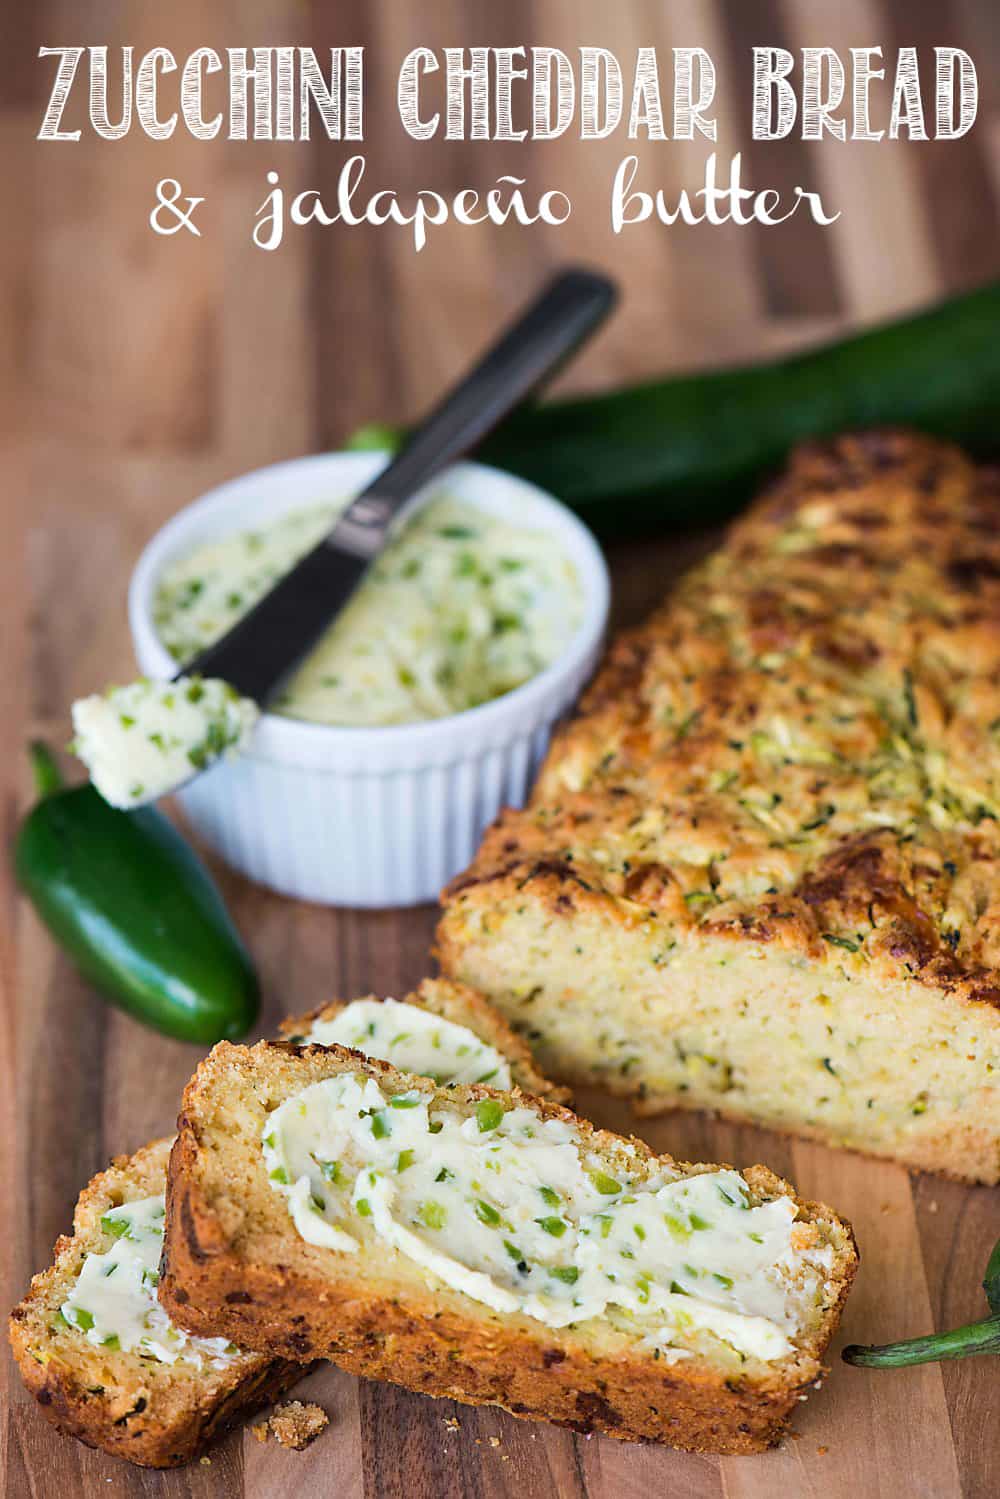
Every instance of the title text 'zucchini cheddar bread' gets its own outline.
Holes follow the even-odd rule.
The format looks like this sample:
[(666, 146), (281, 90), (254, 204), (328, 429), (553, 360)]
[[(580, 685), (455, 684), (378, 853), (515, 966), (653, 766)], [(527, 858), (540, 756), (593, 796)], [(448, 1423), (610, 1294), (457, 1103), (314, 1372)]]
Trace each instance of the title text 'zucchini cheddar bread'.
[(753, 1452), (778, 1439), (788, 1415), (816, 1380), (857, 1264), (850, 1228), (824, 1207), (800, 1202), (788, 1185), (766, 1170), (680, 1165), (634, 1141), (599, 1131), (558, 1105), (515, 1090), (435, 1083), (344, 1048), (261, 1043), (251, 1049), (220, 1043), (186, 1089), (168, 1176), (161, 1302), (182, 1326), (284, 1359), (328, 1357), (358, 1375), (391, 1380), (414, 1390), (625, 1438), (654, 1440), (698, 1451)]
[(528, 809), (504, 814), (488, 834), (472, 868), (448, 890), (438, 946), (445, 972), (483, 990), (528, 1038), (544, 1070), (634, 1096), (644, 1108), (703, 1107), (974, 1181), (997, 1182), (1000, 1165), (1000, 479), (947, 445), (906, 433), (877, 432), (806, 446), (715, 554), (689, 574), (643, 629), (618, 639), (575, 719), (554, 741)]
[[(52, 1265), (33, 1279), (30, 1291), (10, 1316), (10, 1339), (24, 1382), (55, 1426), (87, 1443), (143, 1466), (166, 1467), (189, 1462), (215, 1437), (268, 1401), (305, 1372), (300, 1361), (241, 1351), (227, 1339), (189, 1338), (158, 1304), (157, 1287), (164, 1225), (166, 1172), (171, 1140), (162, 1140), (115, 1161), (88, 1184), (77, 1203), (72, 1234), (57, 1241)], [(375, 1055), (395, 1055), (404, 1067), (429, 1073), (441, 1082), (491, 1079), (559, 1100), (565, 1091), (551, 1086), (534, 1068), (526, 1046), (481, 998), (461, 986), (427, 979), (403, 1001), (368, 998), (330, 1004), (311, 1014), (285, 1020), (281, 1030), (298, 1044), (342, 1042)]]

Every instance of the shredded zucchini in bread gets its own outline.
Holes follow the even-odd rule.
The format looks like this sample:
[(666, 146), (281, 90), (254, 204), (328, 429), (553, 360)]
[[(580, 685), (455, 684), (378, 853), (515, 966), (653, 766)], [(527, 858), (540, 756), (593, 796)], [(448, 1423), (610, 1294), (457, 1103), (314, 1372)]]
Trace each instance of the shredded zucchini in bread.
[(975, 1181), (1000, 1180), (1000, 479), (948, 445), (906, 433), (877, 432), (806, 446), (715, 554), (686, 577), (644, 628), (618, 640), (572, 723), (555, 739), (528, 808), (501, 816), (471, 867), (448, 891), (437, 943), (445, 972), (479, 988), (513, 1021), (551, 1075), (633, 1096), (646, 1111), (679, 1106), (712, 1110)]

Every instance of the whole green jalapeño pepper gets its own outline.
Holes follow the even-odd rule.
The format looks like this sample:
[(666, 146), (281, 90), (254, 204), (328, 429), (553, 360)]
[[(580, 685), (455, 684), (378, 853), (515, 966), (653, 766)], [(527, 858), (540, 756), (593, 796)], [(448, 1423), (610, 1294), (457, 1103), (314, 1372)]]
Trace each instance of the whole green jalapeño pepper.
[(89, 783), (64, 788), (51, 752), (42, 744), (33, 744), (30, 753), (40, 800), (24, 819), (15, 844), (16, 878), (46, 926), (83, 975), (109, 1000), (152, 1028), (175, 1038), (204, 1045), (243, 1036), (254, 1024), (260, 1000), (253, 964), (206, 868), (170, 822), (152, 807), (126, 812), (111, 808)]

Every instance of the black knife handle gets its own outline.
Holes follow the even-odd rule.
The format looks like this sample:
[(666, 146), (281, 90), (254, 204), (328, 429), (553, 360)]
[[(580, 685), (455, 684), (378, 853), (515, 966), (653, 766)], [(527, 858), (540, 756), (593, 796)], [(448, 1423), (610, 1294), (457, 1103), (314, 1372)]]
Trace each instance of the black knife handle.
[(358, 498), (373, 497), (386, 501), (392, 513), (451, 463), (468, 452), (571, 354), (612, 309), (617, 295), (615, 284), (604, 276), (581, 269), (571, 269), (556, 276), (542, 293), (419, 425), (399, 453)]

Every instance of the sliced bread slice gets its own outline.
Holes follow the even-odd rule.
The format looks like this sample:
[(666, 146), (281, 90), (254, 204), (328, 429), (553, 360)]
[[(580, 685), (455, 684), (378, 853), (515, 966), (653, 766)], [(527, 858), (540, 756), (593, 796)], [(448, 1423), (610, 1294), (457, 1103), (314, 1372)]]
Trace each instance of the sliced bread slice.
[(200, 1336), (225, 1336), (267, 1355), (303, 1359), (321, 1355), (362, 1376), (391, 1380), (414, 1390), (625, 1438), (652, 1440), (695, 1451), (753, 1453), (777, 1441), (790, 1412), (815, 1382), (858, 1263), (850, 1227), (823, 1206), (803, 1202), (770, 1170), (681, 1165), (639, 1143), (597, 1129), (554, 1103), (481, 1086), (442, 1088), (340, 1048), (261, 1043), (250, 1049), (221, 1043), (202, 1064), (186, 1090), (169, 1172), (161, 1302), (175, 1319)]
[(454, 1081), (516, 1087), (555, 1102), (568, 1102), (570, 1091), (549, 1081), (536, 1067), (528, 1044), (515, 1032), (503, 1016), (470, 987), (449, 980), (426, 978), (401, 1001), (368, 996), (354, 1001), (333, 1001), (303, 1016), (287, 1018), (280, 1026), (281, 1037), (295, 1044), (312, 1043), (346, 1046), (393, 1063), (398, 1070), (420, 1073), (444, 1085)]
[[(79, 1281), (86, 1259), (94, 1256), (86, 1283), (95, 1283), (98, 1268), (112, 1271), (106, 1285), (120, 1284), (123, 1272), (141, 1273), (139, 1239), (130, 1239), (125, 1203), (143, 1204), (135, 1232), (146, 1230), (147, 1271), (154, 1269), (160, 1255), (148, 1232), (164, 1193), (171, 1140), (162, 1140), (118, 1160), (88, 1183), (76, 1206), (73, 1235), (58, 1240), (52, 1266), (34, 1278), (28, 1294), (10, 1316), (10, 1340), (25, 1383), (53, 1424), (84, 1442), (143, 1465), (162, 1467), (186, 1463), (216, 1436), (269, 1401), (305, 1372), (300, 1363), (249, 1353), (196, 1352), (184, 1339), (172, 1363), (158, 1356), (148, 1341), (141, 1352), (100, 1341), (108, 1332), (107, 1314), (88, 1327), (92, 1310)], [(423, 1062), (445, 1083), (453, 1076), (498, 1074), (537, 1094), (562, 1098), (566, 1091), (552, 1086), (534, 1067), (528, 1048), (475, 992), (447, 981), (427, 980), (403, 1001), (377, 1000), (335, 1001), (312, 1013), (285, 1019), (281, 1032), (298, 1043), (345, 1036), (368, 1051), (396, 1051), (410, 1067)], [(166, 1326), (146, 1335), (168, 1359), (174, 1356)], [(157, 1324), (154, 1295), (151, 1283), (141, 1299)]]
[(61, 1430), (86, 1443), (140, 1465), (161, 1468), (187, 1463), (212, 1439), (272, 1399), (303, 1373), (301, 1362), (203, 1345), (203, 1341), (169, 1336), (166, 1324), (159, 1330), (170, 1362), (138, 1348), (96, 1344), (87, 1337), (89, 1309), (79, 1301), (80, 1277), (89, 1256), (97, 1273), (112, 1269), (108, 1281), (139, 1269), (120, 1254), (128, 1231), (128, 1206), (162, 1200), (171, 1139), (151, 1143), (130, 1156), (119, 1157), (87, 1185), (76, 1204), (72, 1234), (56, 1241), (52, 1265), (32, 1280), (30, 1291), (9, 1317), (9, 1337), (24, 1383), (48, 1418)]

